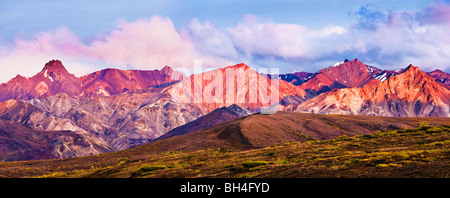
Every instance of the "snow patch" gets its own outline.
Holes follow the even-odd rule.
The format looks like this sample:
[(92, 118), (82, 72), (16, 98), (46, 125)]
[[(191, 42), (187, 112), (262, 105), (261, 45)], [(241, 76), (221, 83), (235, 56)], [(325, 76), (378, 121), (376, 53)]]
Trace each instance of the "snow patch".
[(54, 82), (54, 79), (49, 75), (48, 74), (48, 69), (49, 68), (45, 69), (45, 71), (43, 75), (44, 75), (44, 78), (50, 78), (48, 79), (52, 82)]
[(48, 69), (46, 69), (44, 73), (44, 78), (47, 78), (48, 76)]
[(335, 67), (340, 65), (344, 63), (345, 63), (345, 59), (344, 61), (337, 62), (330, 67)]
[(382, 82), (383, 82), (387, 79), (387, 75), (386, 77), (387, 73), (385, 72), (383, 72), (379, 74), (374, 77), (374, 79), (377, 79), (381, 81)]

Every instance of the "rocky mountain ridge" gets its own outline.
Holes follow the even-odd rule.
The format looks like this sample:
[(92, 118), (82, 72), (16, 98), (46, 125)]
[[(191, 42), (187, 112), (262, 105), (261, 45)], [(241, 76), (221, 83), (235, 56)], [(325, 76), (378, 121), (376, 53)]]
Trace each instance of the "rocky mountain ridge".
[(299, 105), (295, 111), (304, 111), (316, 113), (330, 113), (360, 115), (373, 115), (403, 117), (449, 117), (450, 113), (449, 109), (450, 105), (450, 90), (446, 89), (443, 84), (437, 82), (431, 77), (417, 67), (410, 65), (397, 75), (392, 75), (386, 79), (372, 79), (362, 87), (356, 87), (340, 89), (335, 89), (303, 103)]
[[(187, 77), (167, 66), (159, 70), (150, 71), (106, 69), (77, 78), (66, 70), (61, 61), (53, 60), (47, 63), (39, 73), (29, 78), (18, 75), (6, 83), (0, 84), (0, 127), (6, 135), (0, 137), (5, 154), (2, 160), (17, 160), (62, 158), (89, 155), (134, 147), (156, 140), (212, 127), (220, 123), (261, 111), (262, 108), (272, 105), (283, 111), (296, 111), (325, 114), (342, 114), (394, 116), (394, 117), (429, 116), (449, 117), (450, 93), (445, 83), (446, 74), (440, 71), (435, 71), (427, 74), (414, 65), (398, 71), (382, 70), (365, 64), (356, 59), (350, 61), (346, 60), (312, 74), (299, 75), (297, 81), (282, 76), (278, 78), (259, 73), (247, 65), (242, 63), (193, 75)], [(40, 154), (30, 155), (39, 151)]]

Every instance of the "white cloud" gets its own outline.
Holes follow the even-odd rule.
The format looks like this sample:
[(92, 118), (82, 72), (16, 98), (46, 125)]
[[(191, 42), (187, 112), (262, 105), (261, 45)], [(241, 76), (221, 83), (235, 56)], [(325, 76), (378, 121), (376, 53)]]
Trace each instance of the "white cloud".
[(261, 23), (256, 20), (251, 20), (247, 19), (236, 26), (227, 30), (229, 36), (236, 47), (248, 56), (255, 55), (260, 55), (279, 56), (285, 58), (304, 56), (307, 46), (306, 47), (305, 37), (308, 31), (306, 27), (300, 25), (292, 24)]
[(130, 68), (141, 69), (159, 69), (166, 65), (178, 67), (192, 68), (194, 60), (201, 59), (205, 67), (218, 65), (222, 67), (232, 63), (227, 59), (216, 55), (218, 54), (203, 53), (196, 48), (194, 41), (184, 38), (175, 28), (170, 19), (158, 16), (151, 16), (153, 17), (130, 22), (124, 20), (120, 21), (116, 29), (104, 35), (101, 35), (87, 44), (81, 42), (80, 38), (65, 27), (58, 28), (47, 32), (38, 33), (29, 40), (17, 39), (12, 46), (0, 47), (0, 66), (2, 69), (2, 74), (0, 74), (0, 82), (5, 82), (18, 74), (26, 76), (32, 76), (41, 70), (46, 62), (53, 59), (61, 59), (70, 72), (80, 76), (100, 68), (113, 67), (124, 69)]
[(234, 46), (231, 40), (224, 30), (217, 29), (210, 21), (200, 22), (198, 19), (194, 18), (187, 27), (181, 31), (184, 35), (194, 43), (196, 48), (202, 53), (220, 57), (224, 57), (232, 59), (238, 57), (239, 55)]
[[(426, 70), (440, 69), (445, 70), (449, 68), (450, 58), (450, 36), (448, 33), (450, 29), (445, 23), (441, 24), (420, 22), (420, 16), (423, 12), (430, 11), (429, 7), (424, 9), (411, 12), (396, 12), (368, 11), (366, 15), (360, 14), (362, 18), (359, 24), (348, 31), (346, 41), (346, 45), (350, 46), (349, 51), (353, 51), (361, 56), (367, 57), (378, 63), (378, 65), (389, 66), (396, 68), (405, 67), (409, 64), (419, 65), (421, 69)], [(371, 12), (377, 12), (377, 14), (367, 14)], [(367, 8), (361, 8), (367, 11)]]

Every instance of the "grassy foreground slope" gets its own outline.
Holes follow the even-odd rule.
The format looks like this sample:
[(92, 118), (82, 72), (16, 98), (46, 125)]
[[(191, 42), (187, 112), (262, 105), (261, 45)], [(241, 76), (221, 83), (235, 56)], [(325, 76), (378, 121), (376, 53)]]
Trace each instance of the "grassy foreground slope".
[(188, 152), (209, 149), (215, 149), (219, 148), (230, 149), (234, 151), (244, 151), (244, 150), (265, 148), (275, 144), (282, 144), (288, 142), (304, 142), (312, 140), (327, 140), (336, 138), (342, 135), (347, 135), (351, 137), (358, 135), (371, 134), (378, 131), (396, 130), (406, 128), (413, 128), (418, 127), (420, 123), (428, 123), (431, 125), (450, 125), (450, 118), (438, 117), (383, 117), (379, 116), (315, 114), (280, 111), (274, 114), (266, 115), (258, 114), (237, 118), (215, 126), (183, 135), (161, 140), (144, 145), (137, 148), (139, 150), (149, 150), (149, 152), (158, 153), (170, 151), (181, 151)]
[(265, 148), (242, 151), (234, 151), (218, 148), (187, 152), (164, 152), (157, 154), (153, 154), (140, 147), (138, 152), (132, 149), (93, 156), (60, 160), (49, 160), (0, 163), (0, 177), (226, 177), (368, 177), (450, 177), (450, 125), (433, 126), (426, 124), (422, 124), (417, 128), (385, 131), (351, 137), (344, 135), (328, 140), (313, 140), (301, 143), (295, 142), (273, 145)]

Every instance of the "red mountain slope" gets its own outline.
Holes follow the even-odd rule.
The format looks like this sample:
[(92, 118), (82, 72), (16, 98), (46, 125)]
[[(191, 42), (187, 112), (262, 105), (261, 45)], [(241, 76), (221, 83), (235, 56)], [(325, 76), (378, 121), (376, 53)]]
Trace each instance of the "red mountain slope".
[(447, 89), (450, 89), (450, 74), (449, 74), (437, 69), (431, 72), (427, 73), (429, 75), (438, 82), (445, 84)]
[[(285, 81), (277, 79), (272, 80), (265, 75), (261, 75), (253, 69), (245, 64), (239, 64), (206, 72), (192, 75), (181, 82), (175, 85), (168, 90), (169, 94), (178, 102), (183, 103), (192, 103), (200, 106), (205, 114), (210, 112), (217, 108), (228, 106), (232, 104), (236, 104), (244, 108), (258, 110), (262, 107), (266, 107), (278, 102), (284, 97), (292, 95), (303, 97), (306, 95), (304, 90)], [(278, 84), (278, 98), (274, 94), (272, 101), (272, 84)], [(187, 92), (182, 91), (184, 88)]]
[(358, 87), (364, 85), (377, 73), (381, 71), (377, 68), (368, 66), (357, 59), (355, 59), (351, 61), (345, 61), (341, 64), (337, 66), (333, 66), (328, 68), (322, 69), (320, 73), (324, 74), (326, 76), (330, 79), (347, 87)]
[(79, 78), (69, 73), (63, 65), (61, 61), (57, 60), (52, 60), (45, 65), (41, 72), (30, 78), (25, 77), (18, 75), (6, 83), (0, 84), (0, 102), (11, 99), (24, 100), (29, 100), (35, 98), (48, 97), (60, 93), (64, 93), (71, 97), (111, 96), (130, 90), (137, 89), (143, 89), (154, 86), (161, 87), (167, 86), (175, 83), (184, 78), (184, 74), (176, 71), (167, 66), (159, 70), (151, 70), (147, 71), (141, 70), (129, 70), (109, 69), (101, 70)]
[(296, 111), (305, 111), (317, 113), (361, 114), (368, 115), (395, 116), (438, 116), (449, 117), (450, 91), (421, 70), (417, 66), (410, 65), (399, 74), (390, 77), (382, 82), (377, 79), (371, 79), (364, 87), (359, 87), (332, 90), (299, 105)]
[(330, 67), (322, 69), (317, 75), (313, 77), (309, 80), (301, 85), (300, 87), (312, 95), (317, 95), (321, 93), (326, 92), (335, 88), (355, 87), (359, 87), (364, 85), (368, 82), (377, 74), (381, 72), (381, 70), (374, 67), (368, 66), (356, 59), (349, 61), (347, 59), (342, 62), (334, 65)]
[(184, 74), (173, 70), (171, 67), (167, 66), (160, 70), (128, 70), (110, 69), (106, 69), (92, 73), (88, 75), (80, 77), (82, 84), (82, 92), (81, 96), (87, 97), (92, 96), (104, 96), (115, 95), (133, 89), (143, 89), (152, 86), (166, 86), (175, 83), (184, 78)]
[(5, 101), (9, 99), (27, 100), (29, 99), (49, 96), (58, 93), (65, 93), (71, 96), (76, 96), (80, 94), (81, 90), (81, 85), (79, 79), (72, 74), (68, 72), (59, 60), (52, 60), (46, 64), (42, 71), (30, 78), (24, 77), (19, 75), (7, 82), (0, 85), (0, 101)]

